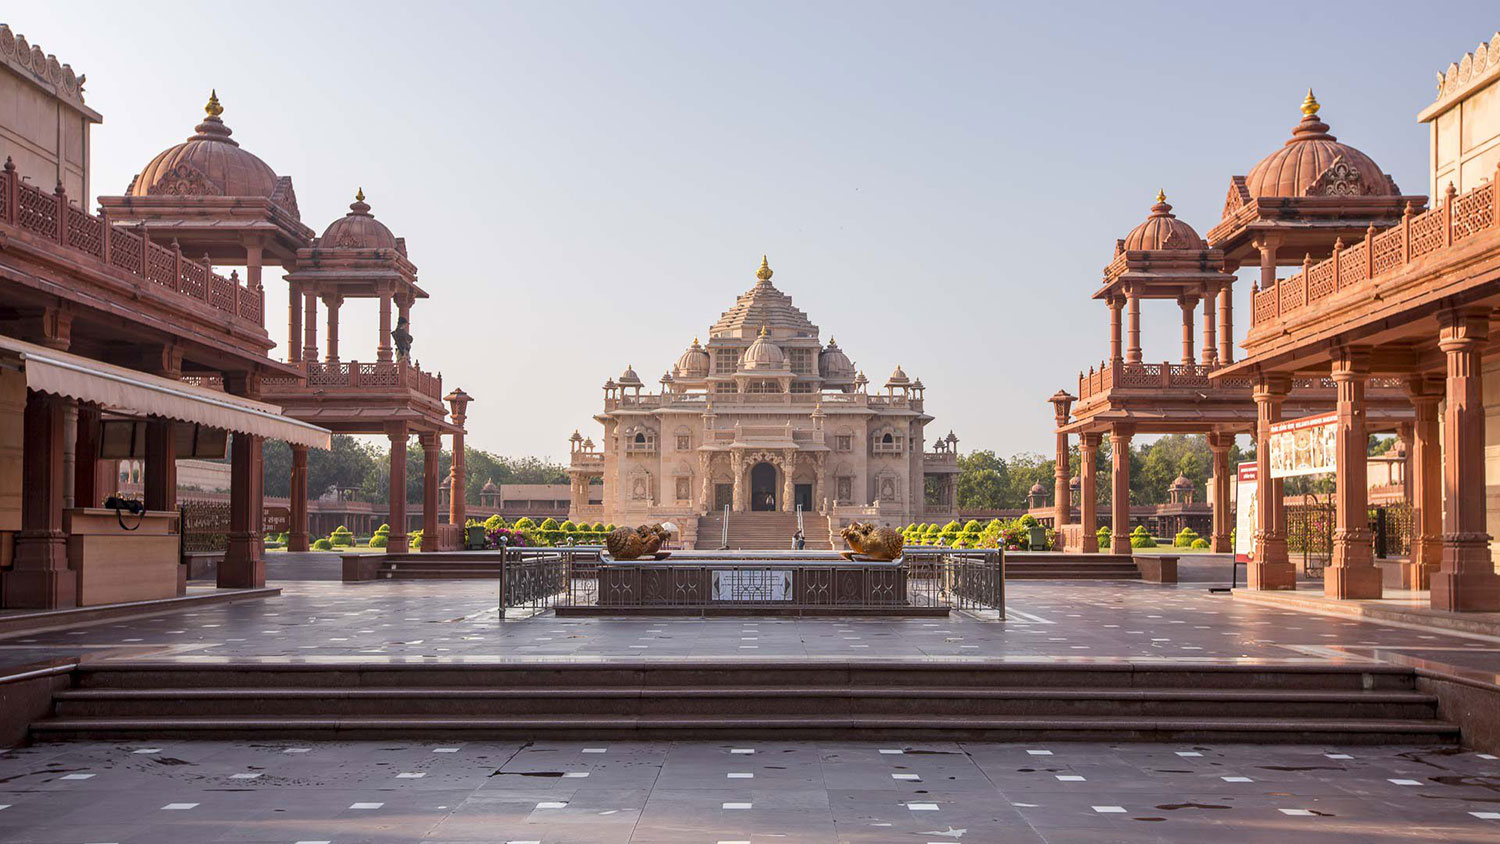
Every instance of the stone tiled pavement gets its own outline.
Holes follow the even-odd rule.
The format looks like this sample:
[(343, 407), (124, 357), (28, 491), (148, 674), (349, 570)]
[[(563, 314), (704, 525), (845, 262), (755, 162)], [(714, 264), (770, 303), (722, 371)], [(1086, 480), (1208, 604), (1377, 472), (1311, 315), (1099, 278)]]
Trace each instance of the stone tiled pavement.
[(59, 744), (14, 750), (0, 756), (0, 841), (54, 844), (84, 842), (492, 842), (833, 844), (1162, 841), (1492, 842), (1500, 839), (1500, 763), (1493, 756), (1427, 748), (1196, 746), (1069, 744), (639, 743), (429, 744), (397, 742), (359, 743), (265, 743)]

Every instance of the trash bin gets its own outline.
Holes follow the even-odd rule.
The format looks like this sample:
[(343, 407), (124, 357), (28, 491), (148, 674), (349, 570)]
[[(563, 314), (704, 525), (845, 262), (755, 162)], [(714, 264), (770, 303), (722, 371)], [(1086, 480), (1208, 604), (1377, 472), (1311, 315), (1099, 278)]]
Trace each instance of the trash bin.
[(1028, 528), (1028, 542), (1029, 550), (1034, 551), (1041, 551), (1050, 550), (1050, 546), (1047, 540), (1047, 529), (1043, 526), (1037, 525)]

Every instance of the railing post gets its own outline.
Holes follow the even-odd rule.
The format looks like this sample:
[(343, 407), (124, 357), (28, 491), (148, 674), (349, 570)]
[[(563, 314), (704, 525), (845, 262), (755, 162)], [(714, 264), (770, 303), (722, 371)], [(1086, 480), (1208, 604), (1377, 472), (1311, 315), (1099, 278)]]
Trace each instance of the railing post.
[(1411, 239), (1410, 224), (1413, 213), (1413, 204), (1408, 200), (1403, 211), (1401, 227), (1402, 227), (1402, 264), (1404, 265), (1410, 262), (1411, 252)]
[(1171, 370), (1172, 364), (1168, 361), (1164, 361), (1162, 365), (1159, 380), (1160, 386), (1164, 388), (1171, 386)]
[(1373, 241), (1376, 236), (1376, 229), (1372, 221), (1367, 227), (1365, 243), (1366, 243), (1366, 279), (1373, 279), (1375, 274), (1375, 265), (1374, 246)]
[(6, 202), (3, 211), (6, 222), (13, 225), (16, 223), (16, 212), (18, 200), (17, 193), (20, 185), (15, 165), (8, 155), (3, 170), (7, 185)]
[(1337, 237), (1332, 252), (1333, 272), (1334, 273), (1335, 291), (1342, 289), (1341, 270), (1341, 253), (1344, 247), (1341, 237)]
[(148, 280), (150, 275), (149, 270), (151, 246), (151, 242), (147, 232), (146, 224), (143, 222), (138, 225), (138, 232), (141, 239), (141, 247), (139, 273), (142, 278)]
[(358, 360), (352, 360), (348, 362), (349, 368), (348, 385), (351, 387), (360, 387), (360, 378), (361, 372)]
[(101, 225), (101, 259), (107, 266), (111, 266), (112, 242), (111, 225), (107, 209), (101, 207), (98, 212)]
[[(173, 284), (173, 288), (179, 292), (182, 292), (182, 254), (179, 242), (174, 238), (172, 243), (173, 255), (173, 271), (174, 275)], [(209, 284), (205, 283), (205, 295), (208, 291)], [(206, 294), (205, 301), (208, 301)]]
[(55, 238), (58, 243), (64, 246), (68, 246), (68, 214), (67, 216), (68, 207), (65, 190), (60, 180), (56, 184), (54, 192), (54, 199), (56, 203), (56, 213)]
[(1500, 161), (1497, 161), (1497, 166), (1494, 174), (1490, 182), (1491, 188), (1492, 207), (1489, 228), (1500, 227)]
[(1457, 191), (1455, 185), (1450, 181), (1446, 189), (1443, 207), (1444, 219), (1444, 245), (1450, 247), (1453, 243), (1453, 206)]

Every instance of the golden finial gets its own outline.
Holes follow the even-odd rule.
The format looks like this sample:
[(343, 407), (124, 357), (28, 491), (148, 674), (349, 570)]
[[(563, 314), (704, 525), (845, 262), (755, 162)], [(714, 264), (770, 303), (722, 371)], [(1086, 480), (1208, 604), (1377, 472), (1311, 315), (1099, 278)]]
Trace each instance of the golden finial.
[(773, 272), (768, 264), (767, 256), (763, 254), (762, 262), (756, 273), (757, 278), (762, 281), (769, 281), (773, 274)]
[(1301, 106), (1302, 113), (1306, 116), (1314, 116), (1318, 113), (1320, 106), (1314, 95), (1313, 90), (1309, 88), (1306, 96)]
[(365, 195), (363, 194), (362, 187), (358, 187), (355, 199), (357, 202), (365, 202)]
[(1156, 198), (1156, 203), (1160, 204), (1165, 202), (1166, 198), (1163, 190), (1159, 188)]
[(693, 345), (696, 346), (700, 345), (699, 339), (696, 335), (693, 340)]
[(211, 89), (211, 95), (205, 107), (206, 114), (211, 117), (218, 117), (222, 114), (223, 109), (216, 95), (216, 89)]
[(760, 329), (758, 336), (763, 338), (769, 336), (768, 328), (764, 323)]

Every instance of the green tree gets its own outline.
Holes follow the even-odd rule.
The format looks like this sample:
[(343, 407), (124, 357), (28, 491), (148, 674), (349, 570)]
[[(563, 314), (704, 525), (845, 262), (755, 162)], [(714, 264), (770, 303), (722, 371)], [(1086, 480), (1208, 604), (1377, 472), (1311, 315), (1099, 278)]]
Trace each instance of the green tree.
[(958, 456), (959, 475), (958, 480), (958, 507), (966, 509), (999, 509), (1016, 505), (1006, 501), (1009, 483), (1007, 463), (992, 451), (982, 450)]

